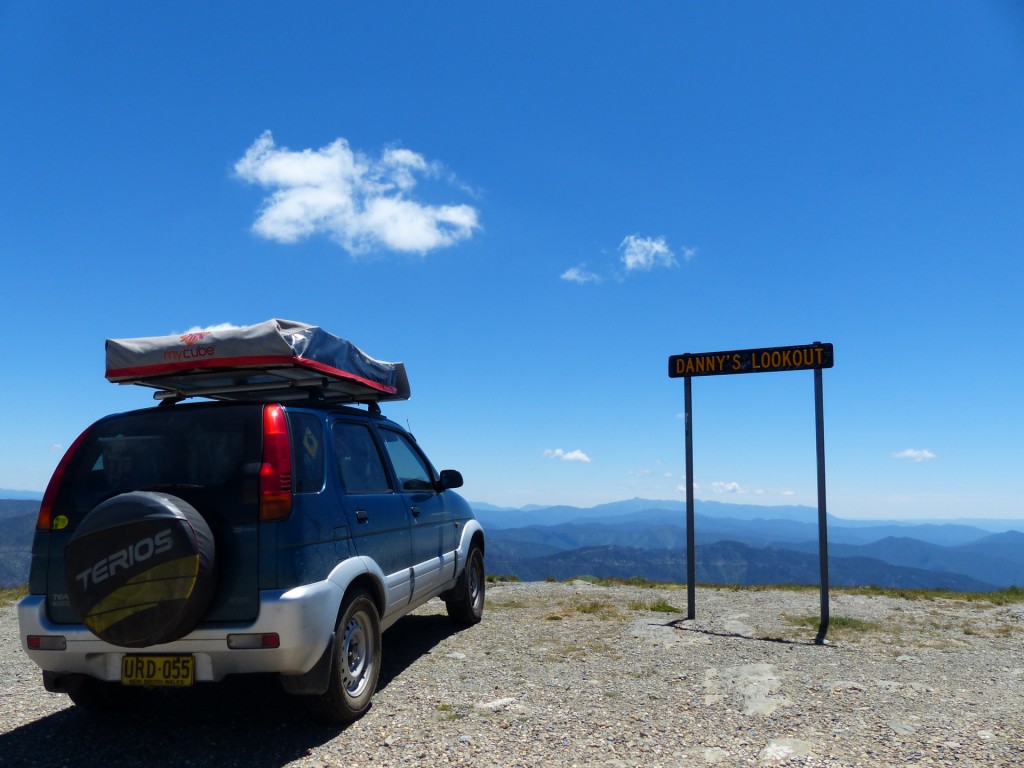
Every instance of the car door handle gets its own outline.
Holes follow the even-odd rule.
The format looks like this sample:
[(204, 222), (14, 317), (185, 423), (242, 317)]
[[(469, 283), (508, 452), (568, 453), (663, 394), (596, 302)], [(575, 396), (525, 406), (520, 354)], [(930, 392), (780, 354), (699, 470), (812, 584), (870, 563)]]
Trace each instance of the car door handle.
[(355, 515), (358, 523), (364, 523), (368, 521), (369, 517), (368, 512), (361, 509), (356, 511)]
[(414, 518), (418, 518), (420, 514), (420, 510), (418, 506), (412, 506), (411, 509), (411, 513)]

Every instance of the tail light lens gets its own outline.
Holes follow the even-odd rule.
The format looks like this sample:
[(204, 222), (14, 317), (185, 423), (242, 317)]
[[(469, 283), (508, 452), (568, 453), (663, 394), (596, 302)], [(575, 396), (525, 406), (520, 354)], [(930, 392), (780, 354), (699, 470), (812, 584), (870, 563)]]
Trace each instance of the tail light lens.
[(292, 506), (292, 469), (291, 448), (287, 417), (282, 407), (278, 405), (266, 405), (263, 414), (263, 452), (259, 478), (260, 488), (260, 520), (265, 522), (285, 519), (290, 515)]
[(52, 526), (56, 501), (66, 470), (72, 459), (92, 428), (92, 426), (80, 434), (66, 452), (58, 464), (48, 484), (41, 503), (37, 519), (36, 530), (49, 530)]

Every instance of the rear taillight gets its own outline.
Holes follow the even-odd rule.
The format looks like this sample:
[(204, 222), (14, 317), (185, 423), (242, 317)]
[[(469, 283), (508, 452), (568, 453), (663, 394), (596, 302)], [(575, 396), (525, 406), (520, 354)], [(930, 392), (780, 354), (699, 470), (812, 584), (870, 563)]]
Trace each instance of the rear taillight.
[(46, 650), (63, 651), (67, 649), (67, 644), (66, 637), (57, 635), (28, 635), (26, 638), (26, 645), (29, 650)]
[(53, 513), (59, 491), (68, 466), (80, 446), (90, 432), (91, 427), (82, 432), (66, 452), (58, 464), (48, 484), (41, 503), (37, 519), (36, 530), (50, 530), (53, 523)]
[(274, 649), (280, 647), (280, 636), (276, 633), (263, 633), (261, 634), (228, 634), (226, 639), (228, 648), (233, 649)]
[(260, 471), (260, 521), (273, 521), (285, 519), (289, 516), (292, 506), (292, 466), (290, 441), (287, 417), (282, 407), (278, 405), (266, 405), (263, 414), (263, 453)]

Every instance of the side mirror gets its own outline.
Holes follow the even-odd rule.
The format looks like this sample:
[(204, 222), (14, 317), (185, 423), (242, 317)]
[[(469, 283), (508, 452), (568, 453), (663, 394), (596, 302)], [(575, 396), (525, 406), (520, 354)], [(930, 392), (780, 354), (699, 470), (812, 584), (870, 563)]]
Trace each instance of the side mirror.
[(440, 472), (440, 476), (438, 484), (440, 491), (462, 487), (464, 483), (463, 477), (459, 471), (451, 469), (445, 469)]

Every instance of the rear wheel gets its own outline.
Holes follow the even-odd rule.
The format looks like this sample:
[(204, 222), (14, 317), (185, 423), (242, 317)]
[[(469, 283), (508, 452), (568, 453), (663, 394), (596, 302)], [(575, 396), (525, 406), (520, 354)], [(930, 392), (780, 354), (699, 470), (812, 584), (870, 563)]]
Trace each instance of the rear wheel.
[(478, 545), (472, 545), (464, 569), (457, 586), (446, 600), (447, 613), (455, 623), (466, 626), (472, 625), (481, 621), (485, 603), (485, 580), (483, 551)]
[(377, 608), (369, 594), (362, 590), (355, 590), (347, 595), (343, 603), (336, 630), (335, 649), (329, 685), (326, 694), (310, 698), (310, 707), (314, 715), (329, 722), (346, 723), (358, 719), (368, 710), (377, 684), (380, 668), (381, 635)]

